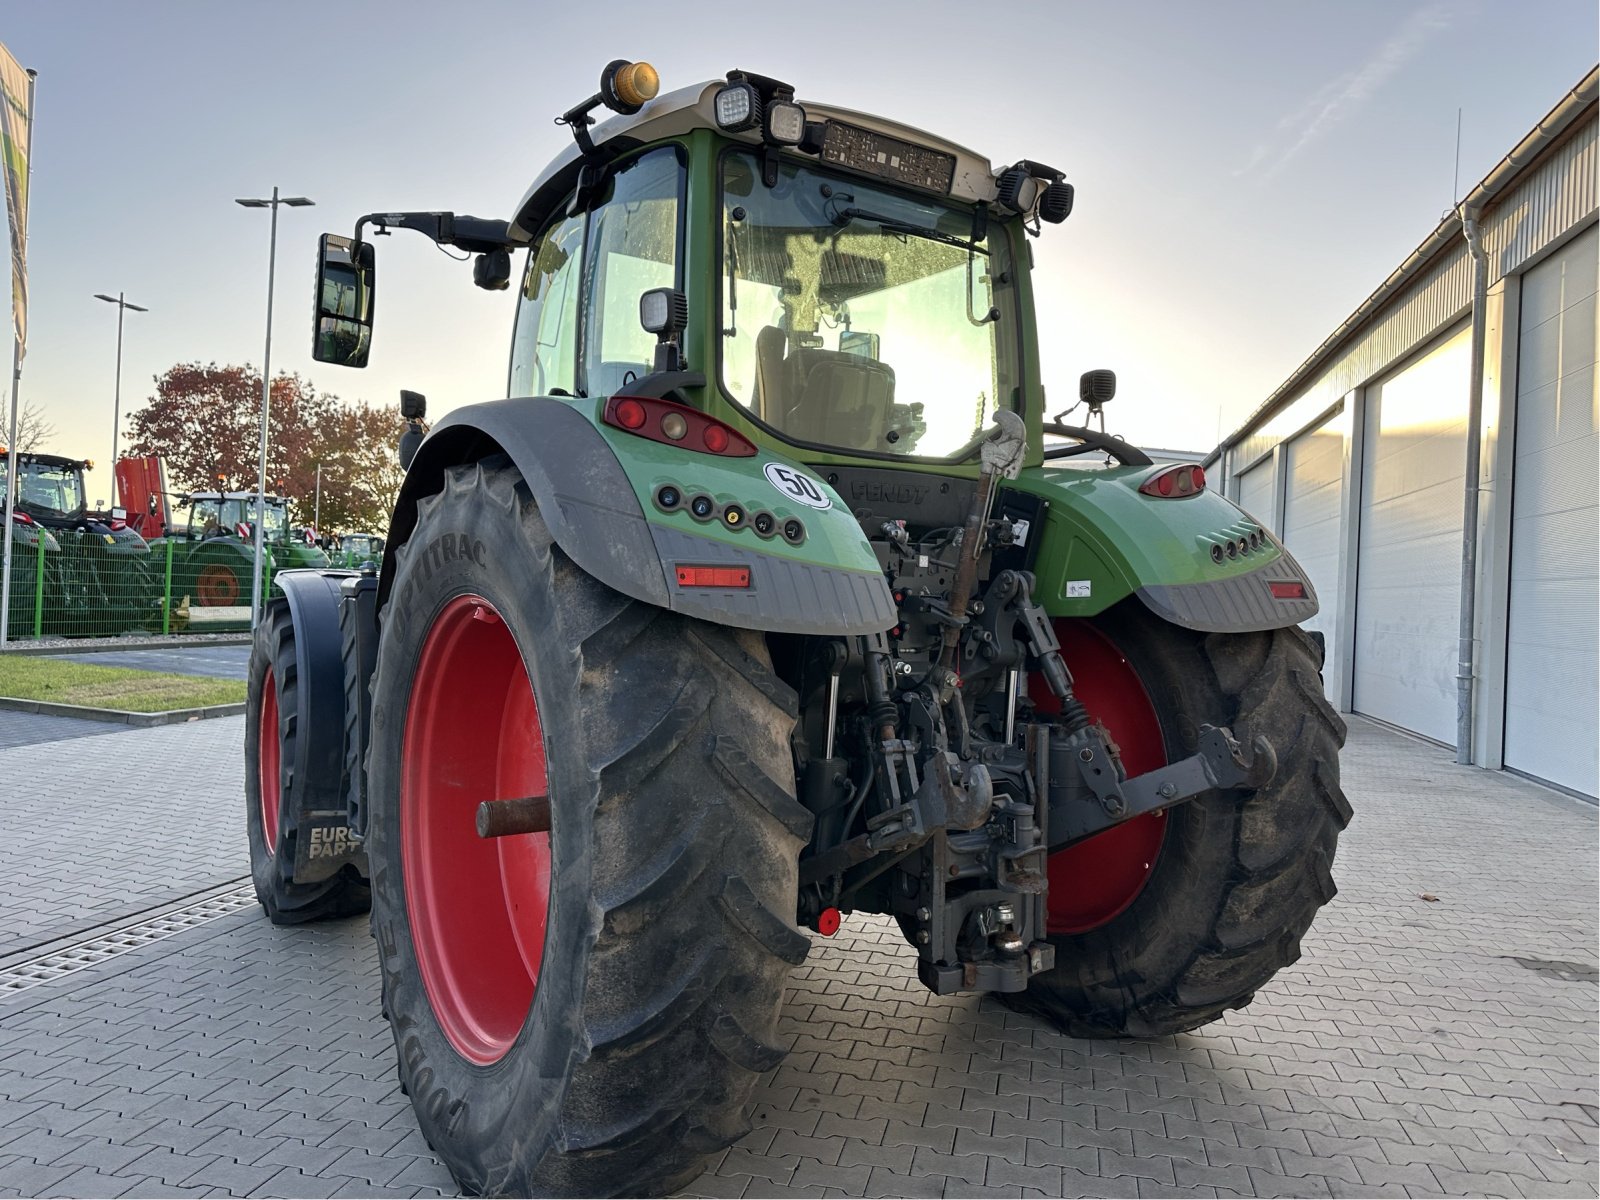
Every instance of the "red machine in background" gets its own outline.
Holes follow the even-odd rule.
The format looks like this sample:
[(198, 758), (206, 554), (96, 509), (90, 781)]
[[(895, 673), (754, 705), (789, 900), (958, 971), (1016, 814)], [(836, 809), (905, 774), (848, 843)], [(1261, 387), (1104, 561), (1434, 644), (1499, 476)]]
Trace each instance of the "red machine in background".
[(125, 457), (116, 462), (114, 468), (117, 494), (124, 509), (128, 526), (148, 540), (162, 536), (166, 532), (171, 520), (163, 461), (159, 456)]

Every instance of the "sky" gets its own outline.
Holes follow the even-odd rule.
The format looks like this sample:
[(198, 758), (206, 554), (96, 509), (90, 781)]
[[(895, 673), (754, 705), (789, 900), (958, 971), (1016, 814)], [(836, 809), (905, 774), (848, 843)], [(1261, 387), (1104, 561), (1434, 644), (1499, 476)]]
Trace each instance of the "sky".
[(1209, 449), (1273, 391), (1594, 64), (1600, 35), (1593, 0), (1061, 1), (1046, 4), (878, 3), (821, 15), (789, 5), (674, 7), (626, 1), (577, 5), (461, 0), (441, 8), (399, 3), (12, 0), (0, 5), (0, 41), (38, 74), (30, 228), (30, 333), (20, 392), (57, 427), (47, 449), (97, 461), (90, 499), (108, 499), (117, 309), (92, 297), (121, 292), (150, 312), (127, 314), (122, 369), (123, 414), (140, 406), (165, 368), (182, 361), (261, 364), (265, 335), (269, 214), (235, 206), (235, 197), (305, 194), (317, 207), (281, 210), (272, 363), (351, 403), (393, 402), (403, 387), (427, 394), (431, 416), (504, 393), (515, 292), (487, 293), (425, 239), (405, 232), (382, 244), (382, 284), (371, 366), (362, 372), (311, 361), (310, 305), (317, 236), (375, 210), (440, 209), (504, 218), (570, 135), (551, 118), (595, 90), (600, 68), (617, 57), (652, 61), (666, 91), (743, 68), (789, 80), (807, 98), (896, 118), (976, 149), (998, 165), (1027, 157), (1061, 168), (1078, 189), (1074, 214), (1034, 243), (1044, 376), (1052, 412), (1067, 406), (1082, 370), (1111, 366), (1121, 381), (1107, 426), (1147, 447)]

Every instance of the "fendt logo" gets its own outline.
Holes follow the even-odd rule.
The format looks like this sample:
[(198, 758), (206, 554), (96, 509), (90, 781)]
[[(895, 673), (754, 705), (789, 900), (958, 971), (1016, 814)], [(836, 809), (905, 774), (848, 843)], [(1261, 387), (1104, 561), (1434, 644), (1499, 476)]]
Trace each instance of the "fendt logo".
[(890, 483), (858, 481), (851, 485), (851, 496), (853, 501), (913, 505), (920, 505), (929, 493), (929, 489), (926, 485), (907, 483)]

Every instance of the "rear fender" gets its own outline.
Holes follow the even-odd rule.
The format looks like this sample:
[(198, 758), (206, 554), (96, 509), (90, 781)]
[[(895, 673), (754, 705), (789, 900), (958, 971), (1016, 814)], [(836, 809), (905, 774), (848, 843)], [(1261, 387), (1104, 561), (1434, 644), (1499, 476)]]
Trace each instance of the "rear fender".
[(1319, 607), (1310, 578), (1273, 534), (1234, 503), (1210, 490), (1179, 499), (1159, 499), (1141, 494), (1137, 487), (1172, 464), (1101, 469), (1029, 468), (1010, 487), (1046, 501), (1043, 538), (1038, 550), (1036, 599), (1055, 617), (1091, 617), (1134, 594), (1156, 615), (1182, 627), (1209, 632), (1245, 632), (1298, 625), (1315, 615)]
[[(881, 632), (895, 623), (895, 607), (875, 555), (851, 512), (824, 482), (766, 450), (746, 459), (697, 453), (613, 430), (599, 423), (600, 400), (521, 397), (456, 409), (435, 426), (413, 459), (398, 499), (385, 548), (377, 606), (385, 604), (397, 552), (415, 529), (418, 500), (442, 490), (446, 469), (504, 453), (522, 474), (556, 543), (579, 567), (613, 589), (630, 597), (718, 624), (766, 631), (837, 636)], [(669, 481), (687, 496), (704, 492), (721, 505), (737, 503), (751, 515), (758, 509), (803, 520), (807, 532), (801, 546), (789, 546), (781, 537), (759, 538), (753, 528), (730, 529), (722, 521), (696, 522), (685, 511), (664, 512), (651, 499)], [(677, 569), (686, 564), (749, 568), (750, 587), (684, 587)], [(764, 470), (772, 462), (806, 474), (826, 507), (800, 506), (787, 500)]]
[(288, 601), (294, 629), (298, 686), (294, 756), (287, 768), (294, 772), (296, 851), (291, 877), (298, 883), (311, 883), (334, 876), (344, 865), (353, 864), (366, 874), (365, 856), (351, 834), (343, 783), (346, 696), (340, 624), (341, 583), (358, 573), (329, 570), (282, 571), (275, 579)]

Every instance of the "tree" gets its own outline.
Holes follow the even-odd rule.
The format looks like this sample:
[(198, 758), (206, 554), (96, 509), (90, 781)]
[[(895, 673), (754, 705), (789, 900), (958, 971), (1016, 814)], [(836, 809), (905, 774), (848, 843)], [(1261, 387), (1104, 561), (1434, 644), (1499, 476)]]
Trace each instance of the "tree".
[[(356, 532), (384, 532), (404, 476), (394, 446), (404, 423), (397, 406), (371, 406), (353, 404), (340, 406), (317, 452), (322, 470), (321, 528), (325, 531)], [(302, 506), (309, 518), (310, 509)]]
[[(18, 418), (16, 449), (19, 453), (33, 452), (41, 450), (44, 444), (56, 435), (56, 427), (44, 417), (43, 412), (33, 402), (22, 402)], [(1, 445), (4, 438), (0, 438)]]
[[(299, 524), (311, 524), (318, 463), (322, 468), (322, 525), (327, 529), (384, 529), (402, 476), (392, 446), (402, 423), (396, 408), (340, 403), (336, 396), (319, 392), (297, 374), (281, 373), (272, 380), (267, 465), (267, 491), (292, 498), (292, 518)], [(183, 491), (221, 490), (253, 492), (257, 485), (261, 376), (252, 366), (188, 363), (175, 365), (155, 379), (155, 395), (130, 418), (130, 454), (162, 456), (170, 486)]]

